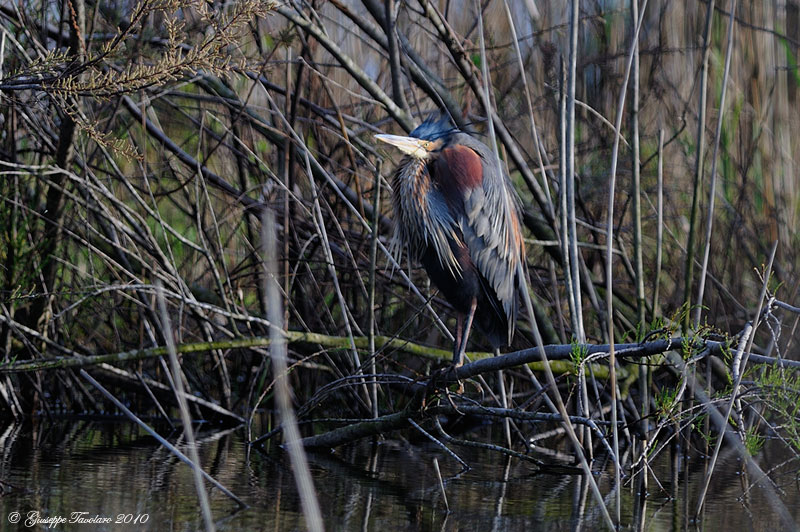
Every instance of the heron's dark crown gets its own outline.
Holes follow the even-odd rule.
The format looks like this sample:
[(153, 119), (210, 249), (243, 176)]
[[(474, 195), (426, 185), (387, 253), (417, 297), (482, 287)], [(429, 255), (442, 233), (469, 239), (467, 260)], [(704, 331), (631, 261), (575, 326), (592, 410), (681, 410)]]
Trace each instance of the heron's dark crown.
[(452, 124), (449, 117), (443, 113), (433, 113), (409, 134), (412, 137), (431, 141), (439, 139), (443, 139), (460, 131)]

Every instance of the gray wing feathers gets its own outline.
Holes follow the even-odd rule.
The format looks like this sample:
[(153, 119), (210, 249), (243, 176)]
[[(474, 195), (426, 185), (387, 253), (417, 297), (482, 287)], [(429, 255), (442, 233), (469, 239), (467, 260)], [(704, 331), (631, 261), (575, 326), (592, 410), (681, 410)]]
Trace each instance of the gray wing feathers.
[(515, 232), (518, 228), (513, 192), (508, 189), (504, 179), (498, 183), (496, 179), (485, 179), (482, 186), (468, 191), (464, 199), (465, 214), (459, 222), (472, 260), (480, 272), (487, 280), (496, 293), (498, 299), (509, 322), (509, 342), (513, 333), (517, 310), (515, 294), (518, 283), (518, 265), (520, 261), (520, 250), (518, 236)]

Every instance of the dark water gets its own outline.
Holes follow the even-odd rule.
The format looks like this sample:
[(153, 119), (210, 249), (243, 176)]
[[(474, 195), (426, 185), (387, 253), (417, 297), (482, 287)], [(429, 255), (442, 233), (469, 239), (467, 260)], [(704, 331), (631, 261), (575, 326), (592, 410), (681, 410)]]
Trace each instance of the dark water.
[[(327, 530), (401, 530), (603, 530), (603, 520), (582, 476), (538, 473), (534, 467), (516, 460), (510, 463), (495, 453), (473, 449), (455, 448), (472, 469), (461, 474), (459, 463), (431, 444), (409, 444), (398, 440), (377, 445), (366, 443), (335, 452), (308, 455)], [(5, 426), (0, 431), (0, 530), (198, 530), (203, 526), (190, 469), (137, 427), (125, 421), (91, 421), (76, 419), (55, 422), (43, 420), (33, 424)], [(766, 492), (757, 486), (751, 487), (734, 457), (722, 456), (711, 487), (709, 503), (699, 523), (689, 519), (703, 474), (702, 463), (689, 464), (687, 482), (672, 477), (668, 452), (653, 468), (661, 486), (652, 481), (646, 498), (636, 497), (635, 481), (623, 487), (622, 523), (630, 528), (637, 521), (643, 530), (780, 530), (780, 522), (764, 499)], [(211, 489), (210, 498), (218, 530), (305, 530), (288, 456), (277, 448), (265, 452), (247, 451), (243, 429), (198, 433), (199, 450), (204, 469), (251, 506), (243, 511), (219, 491)], [(800, 515), (797, 464), (781, 456), (770, 456), (768, 445), (758, 459), (764, 471), (777, 467), (773, 475), (786, 505), (796, 520)], [(38, 512), (40, 519), (70, 519), (74, 512), (86, 512), (83, 517), (109, 519), (109, 523), (60, 524), (49, 528), (45, 522), (26, 528), (29, 512)], [(451, 512), (447, 514), (432, 459), (440, 464)], [(606, 501), (613, 500), (609, 473), (595, 475)], [(180, 447), (180, 434), (158, 429)], [(645, 519), (636, 521), (634, 514), (643, 500)], [(20, 513), (20, 523), (12, 524), (14, 512)], [(678, 464), (682, 476), (685, 464)]]

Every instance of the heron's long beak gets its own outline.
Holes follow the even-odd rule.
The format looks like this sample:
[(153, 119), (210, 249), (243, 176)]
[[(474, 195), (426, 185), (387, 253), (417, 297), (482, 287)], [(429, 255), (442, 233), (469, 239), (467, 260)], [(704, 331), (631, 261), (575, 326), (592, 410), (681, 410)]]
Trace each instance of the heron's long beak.
[(408, 137), (385, 134), (379, 134), (374, 137), (379, 140), (395, 146), (405, 153), (419, 159), (423, 159), (427, 157), (430, 151), (427, 148), (429, 141), (412, 137)]

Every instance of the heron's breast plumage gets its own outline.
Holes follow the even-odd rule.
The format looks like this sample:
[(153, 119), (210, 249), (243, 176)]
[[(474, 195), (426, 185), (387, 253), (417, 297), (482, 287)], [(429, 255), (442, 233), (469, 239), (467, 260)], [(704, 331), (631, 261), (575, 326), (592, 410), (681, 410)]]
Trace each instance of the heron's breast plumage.
[(451, 241), (461, 242), (457, 224), (438, 185), (432, 181), (427, 167), (423, 160), (409, 160), (401, 164), (393, 180), (393, 207), (398, 223), (396, 224), (397, 236), (415, 262), (419, 262), (423, 254), (432, 251), (438, 257), (441, 267), (455, 276), (461, 276), (461, 267), (451, 247)]

